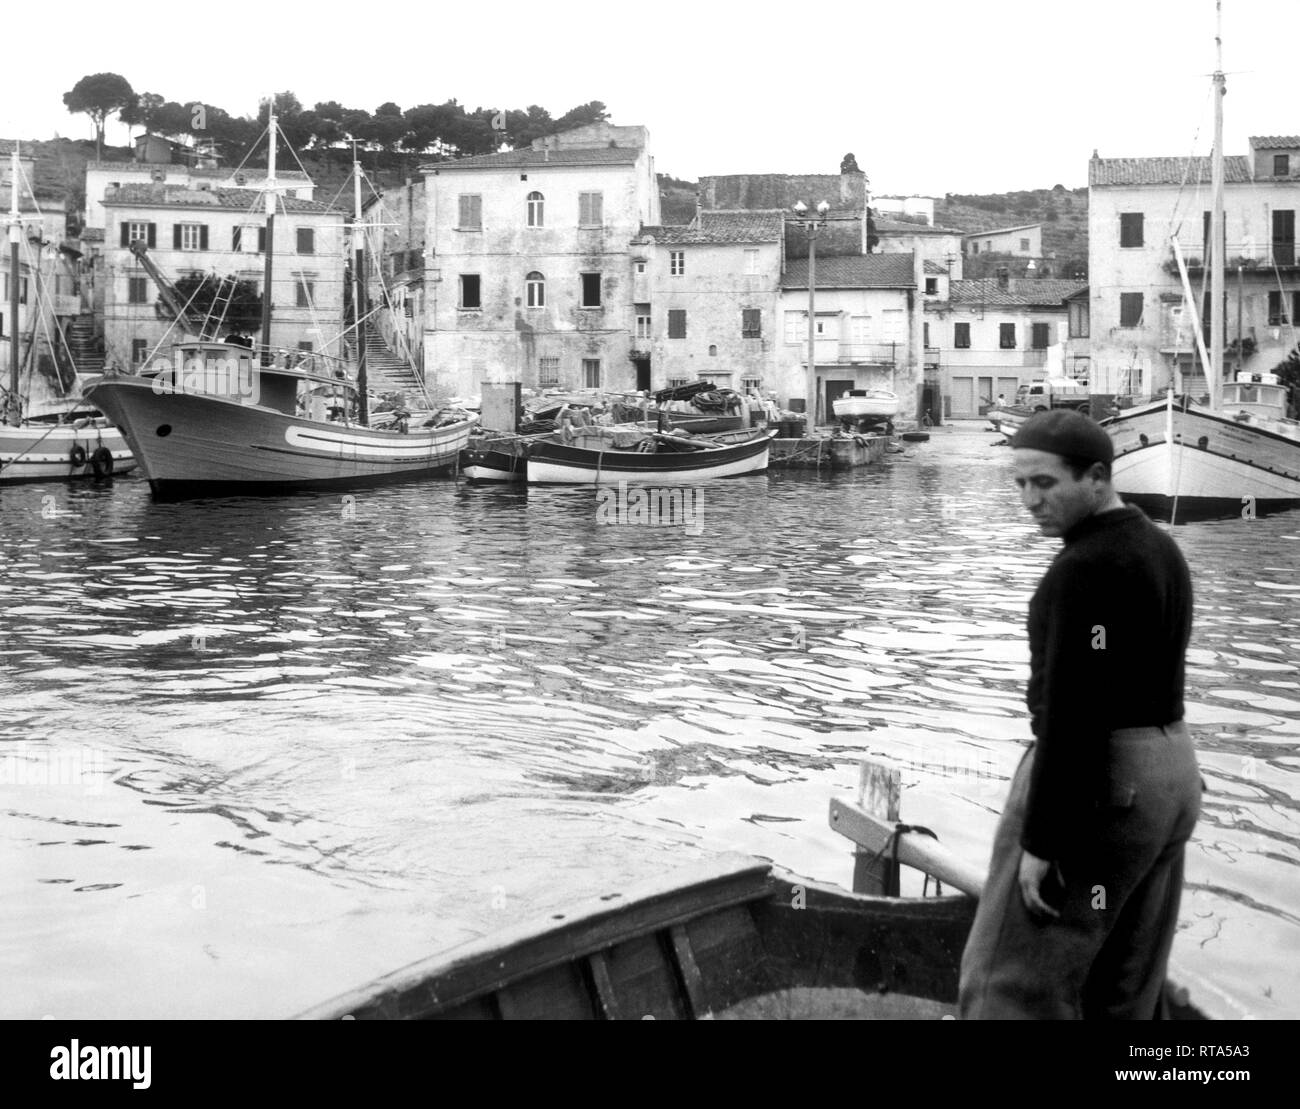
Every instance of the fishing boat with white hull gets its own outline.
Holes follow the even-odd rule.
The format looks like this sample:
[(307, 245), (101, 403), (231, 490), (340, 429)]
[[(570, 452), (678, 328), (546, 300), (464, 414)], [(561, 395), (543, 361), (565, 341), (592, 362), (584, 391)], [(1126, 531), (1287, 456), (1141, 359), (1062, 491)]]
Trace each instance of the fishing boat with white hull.
[[(132, 470), (136, 463), (122, 434), (97, 412), (78, 411), (72, 398), (67, 401), (69, 410), (42, 418), (24, 417), (24, 398), (21, 390), (22, 342), (20, 322), (20, 290), (26, 279), (20, 280), (20, 251), (25, 239), (20, 204), (22, 172), (16, 143), (11, 155), (11, 200), (9, 224), (10, 256), (9, 300), (10, 373), (4, 425), (0, 425), (0, 484), (63, 480), (80, 477), (106, 477)], [(27, 354), (30, 361), (36, 341), (38, 323), (47, 323), (42, 274), (34, 260), (29, 267), (36, 279)]]
[(1122, 497), (1166, 518), (1258, 512), (1300, 506), (1300, 422), (1287, 417), (1287, 390), (1275, 375), (1238, 372), (1235, 380), (1225, 382), (1225, 340), (1224, 247), (1224, 205), (1223, 100), (1226, 90), (1219, 35), (1215, 37), (1220, 51), (1214, 75), (1214, 147), (1211, 160), (1212, 204), (1205, 232), (1206, 268), (1209, 278), (1209, 351), (1197, 312), (1198, 298), (1193, 291), (1177, 234), (1169, 239), (1200, 361), (1206, 372), (1207, 396), (1201, 400), (1175, 396), (1182, 391), (1176, 376), (1165, 398), (1132, 408), (1102, 422), (1114, 442), (1113, 483)]
[[(178, 391), (163, 379), (133, 375), (106, 377), (93, 391), (95, 402), (122, 428), (156, 498), (166, 500), (206, 496), (282, 493), (288, 491), (341, 489), (402, 481), (450, 471), (469, 439), (470, 420), (401, 432), (299, 415), (300, 401), (313, 391), (356, 392), (348, 383), (296, 370), (264, 367), (257, 369), (257, 404), (240, 395), (199, 394), (192, 386)], [(253, 381), (255, 352), (235, 344), (198, 342), (177, 345), (193, 380), (229, 381), (228, 371), (210, 369), (215, 366), (243, 365), (237, 379)]]
[[(474, 421), (461, 418), (406, 430), (404, 421), (395, 429), (369, 426), (364, 319), (364, 241), (361, 235), (360, 167), (354, 162), (356, 177), (355, 340), (358, 354), (356, 380), (349, 379), (339, 362), (332, 377), (270, 358), (271, 302), (264, 296), (260, 348), (206, 340), (175, 344), (171, 368), (157, 374), (106, 376), (91, 392), (95, 402), (122, 429), (158, 500), (222, 495), (274, 494), (295, 490), (335, 490), (422, 478), (452, 471), (468, 440)], [(271, 289), (275, 207), (275, 117), (273, 104), (268, 129), (270, 140), (267, 199), (265, 289)]]
[[(603, 439), (597, 439), (598, 446), (589, 445), (589, 436), (569, 444), (551, 437), (527, 445), (527, 479), (528, 483), (615, 484), (621, 481), (652, 481), (675, 485), (760, 472), (767, 469), (774, 430), (761, 429), (721, 434), (702, 439), (651, 433), (629, 447), (606, 446)], [(585, 429), (593, 433), (611, 429)]]

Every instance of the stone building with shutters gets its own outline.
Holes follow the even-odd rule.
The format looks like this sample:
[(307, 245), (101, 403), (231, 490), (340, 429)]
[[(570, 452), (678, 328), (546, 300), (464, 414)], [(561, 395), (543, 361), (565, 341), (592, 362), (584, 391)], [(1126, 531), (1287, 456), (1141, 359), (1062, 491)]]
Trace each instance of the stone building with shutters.
[(732, 211), (704, 210), (688, 226), (646, 226), (633, 244), (633, 361), (641, 388), (658, 389), (700, 380), (742, 392), (775, 389), (780, 320), (779, 309), (783, 222), (781, 211)]
[[(1214, 265), (1209, 243), (1212, 167), (1209, 157), (1100, 158), (1095, 152), (1089, 164), (1089, 268), (1092, 383), (1093, 393), (1149, 395), (1174, 383), (1195, 396), (1205, 392), (1205, 376), (1195, 345), (1192, 305), (1187, 304), (1170, 241), (1175, 235), (1186, 264), (1200, 325), (1209, 336), (1207, 254)], [(1296, 214), (1300, 206), (1300, 136), (1251, 136), (1247, 154), (1225, 157), (1225, 227), (1220, 258), (1226, 260), (1225, 346), (1229, 371), (1268, 372), (1297, 345), (1296, 319), (1300, 312), (1300, 272), (1296, 248)]]
[(535, 140), (528, 148), (425, 165), (424, 371), (426, 384), (440, 397), (477, 397), (484, 381), (519, 381), (526, 387), (596, 388), (631, 391), (646, 386), (634, 360), (635, 282), (648, 273), (648, 262), (632, 244), (643, 226), (659, 224), (659, 193), (646, 128), (599, 123)]
[[(265, 201), (255, 190), (135, 184), (108, 190), (102, 200), (106, 221), (100, 285), (107, 362), (120, 368), (139, 367), (185, 335), (159, 305), (159, 288), (130, 246), (137, 240), (146, 243), (150, 260), (170, 283), (195, 272), (250, 281), (263, 293), (265, 257)], [(282, 197), (275, 221), (271, 345), (338, 355), (343, 326), (345, 258), (345, 213), (311, 200)]]
[(1052, 279), (1024, 279), (1004, 276), (951, 281), (946, 296), (927, 300), (925, 307), (927, 363), (935, 367), (943, 399), (943, 415), (958, 418), (977, 418), (1001, 395), (1012, 401), (1019, 386), (1048, 377), (1068, 376), (1071, 370), (1087, 373), (1087, 358), (1067, 357), (1072, 320), (1086, 319), (1086, 314), (1070, 313), (1069, 302), (1088, 289), (1087, 282)]

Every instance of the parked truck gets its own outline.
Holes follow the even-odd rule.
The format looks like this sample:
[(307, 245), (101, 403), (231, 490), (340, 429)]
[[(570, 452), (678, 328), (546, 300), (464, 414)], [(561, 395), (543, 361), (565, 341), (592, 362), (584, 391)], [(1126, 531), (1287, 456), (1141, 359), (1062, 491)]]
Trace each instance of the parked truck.
[(1050, 408), (1074, 408), (1086, 415), (1090, 414), (1090, 392), (1086, 383), (1067, 378), (1047, 378), (1042, 380), (1022, 385), (1017, 390), (1015, 405), (1035, 411), (1041, 411)]

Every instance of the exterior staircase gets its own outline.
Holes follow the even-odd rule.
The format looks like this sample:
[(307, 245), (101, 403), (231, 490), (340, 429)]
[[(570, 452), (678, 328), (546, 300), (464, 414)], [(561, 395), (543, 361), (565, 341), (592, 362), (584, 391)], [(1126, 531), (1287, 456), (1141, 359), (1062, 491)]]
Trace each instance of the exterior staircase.
[(421, 383), (413, 368), (404, 360), (389, 349), (377, 328), (368, 320), (365, 326), (368, 386), (370, 390), (377, 393), (396, 392), (405, 393), (408, 405), (422, 396)]
[(103, 372), (105, 359), (102, 349), (96, 339), (93, 315), (84, 312), (72, 320), (67, 329), (67, 341), (76, 371), (81, 374), (98, 374)]

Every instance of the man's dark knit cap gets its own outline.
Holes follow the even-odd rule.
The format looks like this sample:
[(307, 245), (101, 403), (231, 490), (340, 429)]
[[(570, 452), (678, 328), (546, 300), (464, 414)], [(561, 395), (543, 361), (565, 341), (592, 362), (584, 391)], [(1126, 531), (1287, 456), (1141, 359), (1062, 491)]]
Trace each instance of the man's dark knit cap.
[(1095, 421), (1072, 409), (1055, 409), (1034, 414), (1019, 427), (1011, 441), (1011, 448), (1036, 449), (1089, 463), (1101, 461), (1110, 464), (1113, 460), (1114, 453), (1112, 439)]

